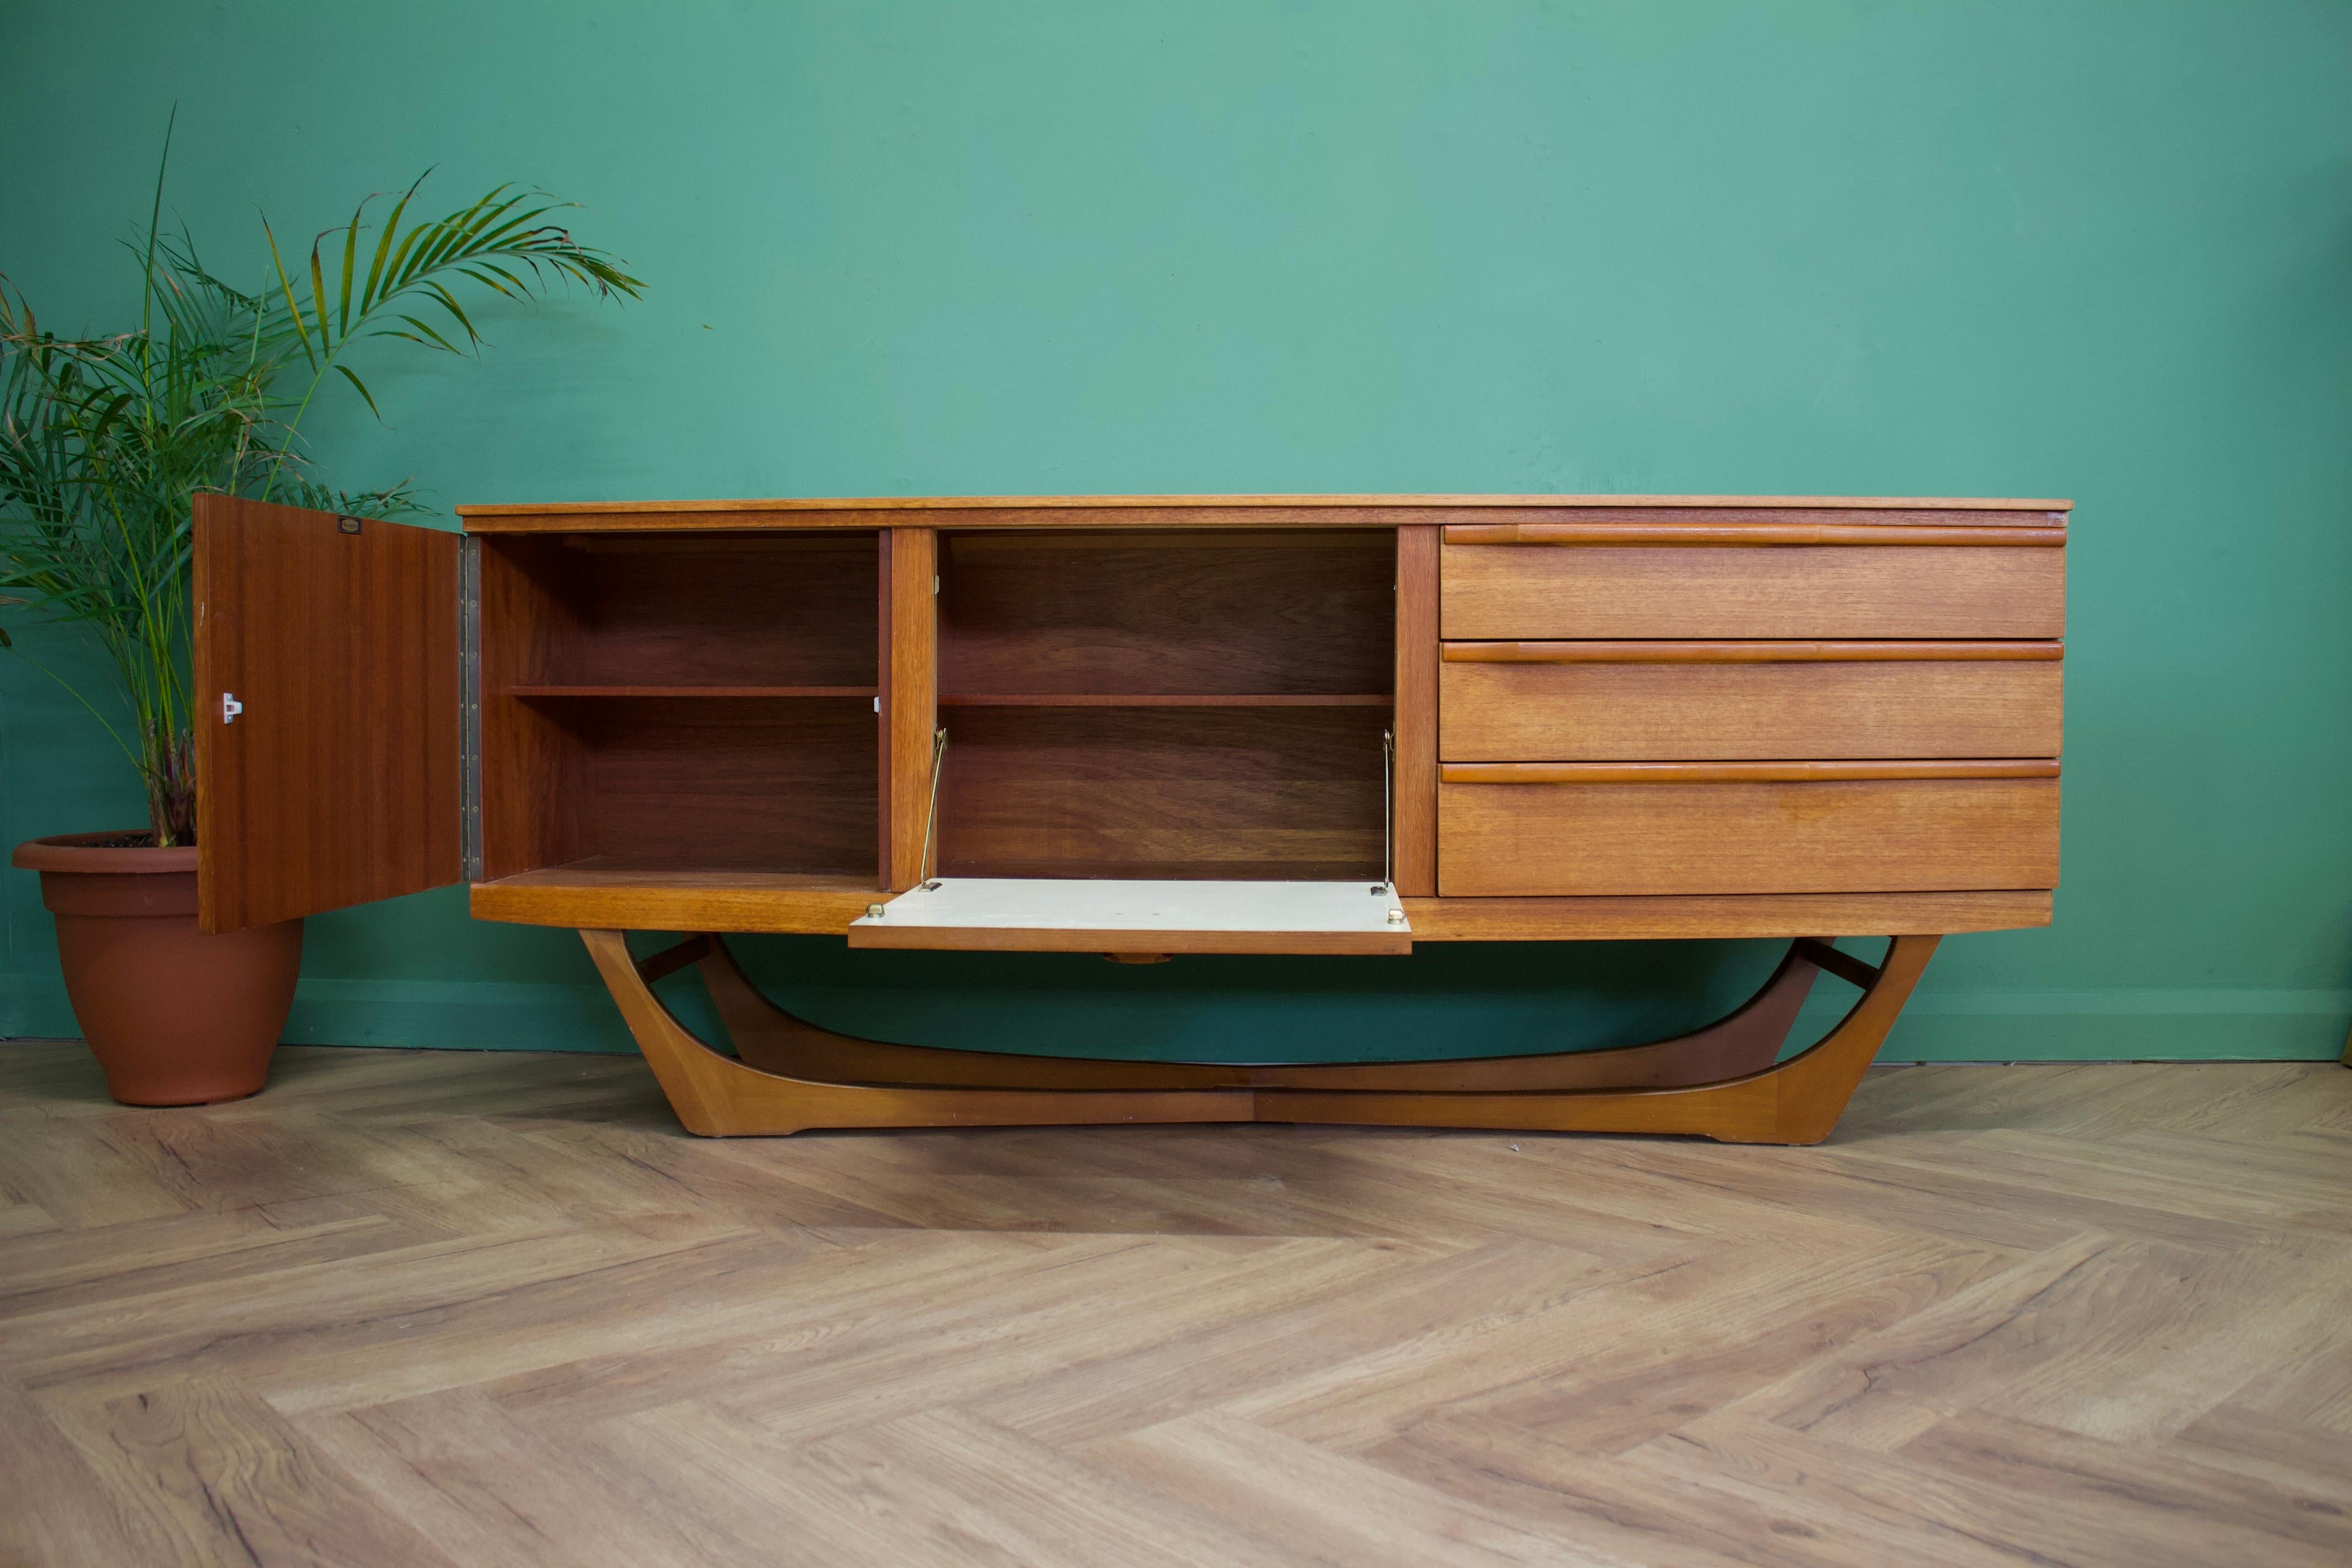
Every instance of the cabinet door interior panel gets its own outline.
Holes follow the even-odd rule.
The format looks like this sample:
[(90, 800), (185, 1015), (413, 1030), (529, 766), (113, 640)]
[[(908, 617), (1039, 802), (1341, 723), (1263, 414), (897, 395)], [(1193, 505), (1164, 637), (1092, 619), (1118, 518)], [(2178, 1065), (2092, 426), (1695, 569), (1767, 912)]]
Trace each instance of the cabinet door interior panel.
[[(511, 681), (535, 685), (877, 688), (877, 544), (873, 532), (825, 534), (596, 535), (497, 539), (486, 547), (512, 572), (529, 578), (549, 608), (525, 658), (512, 659)], [(486, 632), (493, 641), (499, 634), (486, 603)]]
[(2063, 666), (2058, 660), (1970, 658), (1638, 662), (1618, 658), (1589, 661), (1465, 660), (1449, 658), (1441, 667), (1441, 754), (1446, 761), (2052, 757), (2060, 752)]
[(940, 688), (944, 699), (1031, 694), (1343, 694), (1370, 698), (1392, 690), (1396, 542), (1387, 529), (1284, 532), (947, 533), (940, 552)]
[(2056, 884), (2059, 781), (2050, 777), (1832, 779), (1815, 782), (1443, 784), (1440, 789), (1440, 895), (1709, 894), (2042, 889)]
[(199, 921), (209, 931), (234, 931), (421, 890), (460, 878), (459, 540), (449, 532), (206, 494), (195, 498), (194, 652)]
[(1360, 709), (990, 709), (956, 710), (944, 719), (949, 736), (940, 789), (938, 872), (941, 875), (1302, 879), (1380, 877), (1382, 870), (1382, 710)]
[(1443, 634), (1449, 638), (2054, 638), (2063, 632), (2063, 548), (2045, 546), (1897, 544), (1773, 545), (1752, 548), (1447, 543), (1443, 552)]

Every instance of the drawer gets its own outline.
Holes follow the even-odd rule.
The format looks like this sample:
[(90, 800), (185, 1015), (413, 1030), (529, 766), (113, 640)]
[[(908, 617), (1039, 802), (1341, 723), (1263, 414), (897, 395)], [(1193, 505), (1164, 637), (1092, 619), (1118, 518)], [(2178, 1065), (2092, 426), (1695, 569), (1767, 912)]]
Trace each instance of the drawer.
[(2056, 886), (2060, 783), (2055, 762), (1996, 760), (1961, 763), (1843, 762), (1778, 763), (1445, 763), (1439, 795), (1439, 892), (1444, 896), (1532, 896), (2032, 889)]
[(2056, 638), (2063, 633), (2063, 529), (2060, 527), (1735, 524), (1674, 523), (1449, 526), (1442, 556), (1442, 635), (1448, 638)]
[(2055, 757), (2061, 750), (2062, 645), (2055, 642), (1763, 642), (1580, 641), (1448, 643), (1441, 665), (1440, 755), (1444, 761), (1558, 761), (1865, 759)]

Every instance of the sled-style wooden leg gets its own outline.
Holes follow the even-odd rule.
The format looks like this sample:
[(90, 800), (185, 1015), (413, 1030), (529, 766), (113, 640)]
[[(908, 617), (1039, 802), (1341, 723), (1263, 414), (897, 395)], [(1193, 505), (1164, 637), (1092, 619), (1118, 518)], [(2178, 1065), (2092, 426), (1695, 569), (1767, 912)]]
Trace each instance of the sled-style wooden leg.
[(1826, 944), (1797, 943), (1754, 997), (1721, 1020), (1685, 1036), (1643, 1045), (1557, 1053), (1418, 1061), (1295, 1065), (1239, 1065), (1146, 1062), (920, 1047), (864, 1040), (829, 1031), (784, 1010), (750, 983), (721, 940), (711, 936), (669, 950), (697, 966), (741, 1059), (764, 1070), (808, 1079), (993, 1087), (1138, 1089), (1283, 1087), (1434, 1092), (1660, 1087), (1704, 1083), (1741, 1076), (1773, 1065), (1820, 970), (1811, 955)]
[(1883, 964), (1874, 967), (1837, 953), (1841, 976), (1850, 963), (1868, 979), (1864, 994), (1843, 1020), (1816, 1045), (1788, 1061), (1722, 1081), (1683, 1086), (1580, 1092), (1517, 1091), (1457, 1094), (1353, 1093), (1278, 1090), (1258, 1094), (1257, 1120), (1464, 1127), (1501, 1130), (1696, 1134), (1728, 1142), (1813, 1143), (1828, 1137), (1941, 939), (1926, 935), (1895, 937)]
[(1100, 1091), (1083, 1089), (1017, 1089), (885, 1083), (817, 1081), (769, 1072), (719, 1054), (684, 1027), (653, 994), (619, 931), (583, 930), (581, 934), (672, 1107), (689, 1131), (709, 1136), (788, 1133), (815, 1128), (855, 1128), (1236, 1121), (1252, 1120), (1251, 1096), (1245, 1091)]
[[(1812, 938), (1798, 942), (1756, 996), (1717, 1024), (1664, 1042), (1601, 1050), (1437, 1061), (1289, 1065), (1154, 1063), (939, 1049), (861, 1040), (818, 1027), (777, 1006), (750, 984), (718, 935), (699, 934), (641, 963), (629, 956), (621, 931), (581, 933), (665, 1090), (688, 1130), (708, 1134), (778, 1133), (818, 1127), (946, 1126), (1244, 1121), (1343, 1122), (1562, 1131), (1687, 1132), (1737, 1142), (1811, 1142), (1826, 1136), (1936, 946), (1937, 937), (1895, 938), (1884, 966), (1874, 967)], [(698, 968), (741, 1059), (719, 1055), (687, 1030), (650, 991), (650, 983), (690, 963)], [(1817, 1046), (1783, 1064), (1776, 1058), (1817, 974), (1824, 969), (1865, 989), (1853, 1011)]]

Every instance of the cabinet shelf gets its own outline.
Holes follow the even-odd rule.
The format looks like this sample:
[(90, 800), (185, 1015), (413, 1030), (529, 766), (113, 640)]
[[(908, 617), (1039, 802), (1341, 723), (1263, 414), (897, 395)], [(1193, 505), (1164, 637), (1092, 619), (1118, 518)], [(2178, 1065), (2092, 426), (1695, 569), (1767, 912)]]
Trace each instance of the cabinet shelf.
[(1341, 694), (1263, 693), (941, 693), (936, 700), (940, 707), (1064, 708), (1321, 708), (1344, 707), (1384, 708), (1393, 706), (1393, 697), (1387, 693)]
[(518, 698), (697, 698), (758, 699), (794, 698), (870, 699), (879, 694), (876, 686), (757, 685), (551, 684), (511, 684), (503, 689), (506, 695)]

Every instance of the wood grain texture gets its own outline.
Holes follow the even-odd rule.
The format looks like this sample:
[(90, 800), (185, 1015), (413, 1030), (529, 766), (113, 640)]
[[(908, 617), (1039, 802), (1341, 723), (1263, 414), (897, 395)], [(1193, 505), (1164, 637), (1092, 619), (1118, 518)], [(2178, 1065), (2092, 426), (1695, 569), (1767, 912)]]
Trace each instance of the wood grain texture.
[(933, 793), (933, 763), (938, 697), (938, 534), (927, 527), (892, 527), (883, 535), (881, 653), (886, 671), (886, 689), (881, 699), (882, 837), (882, 887), (895, 891), (912, 888), (930, 873), (924, 858)]
[(1588, 785), (1616, 784), (1684, 784), (1959, 779), (2055, 779), (2061, 769), (2055, 758), (1956, 758), (1915, 760), (1881, 760), (1447, 763), (1440, 767), (1442, 784)]
[[(1835, 950), (1793, 948), (1753, 997), (1722, 1019), (1685, 1035), (1656, 1042), (1579, 1051), (1431, 1060), (1307, 1064), (1198, 1063), (1039, 1056), (895, 1045), (860, 1039), (824, 1029), (777, 1005), (751, 984), (722, 940), (705, 936), (683, 942), (661, 956), (695, 963), (741, 1060), (762, 1071), (815, 1080), (1064, 1089), (1286, 1088), (1395, 1092), (1517, 1091), (1671, 1087), (1733, 1079), (1773, 1066), (1818, 973), (1817, 961), (1859, 963)], [(649, 984), (667, 968), (641, 960), (637, 971)]]
[(1854, 661), (1447, 662), (1443, 665), (1442, 754), (1448, 761), (2055, 757), (2062, 745), (2063, 665), (2052, 659), (1858, 660)]
[[(333, 514), (205, 494), (194, 500), (194, 676), (199, 922), (209, 932), (263, 925), (444, 885), (459, 878), (458, 540), (449, 533), (371, 520), (346, 532)], [(225, 692), (245, 705), (233, 722), (224, 719)]]
[[(1827, 1136), (1940, 940), (1937, 935), (1894, 937), (1883, 964), (1866, 967), (1812, 941), (1800, 942), (1754, 1001), (1713, 1029), (1587, 1063), (1534, 1060), (1461, 1068), (1470, 1081), (1445, 1088), (1446, 1075), (1393, 1063), (1350, 1063), (1345, 1072), (1311, 1071), (1298, 1082), (1171, 1083), (1165, 1070), (1106, 1060), (1074, 1064), (1072, 1079), (1057, 1079), (1034, 1058), (973, 1058), (978, 1074), (918, 1081), (812, 1078), (830, 1064), (866, 1067), (889, 1049), (844, 1038), (830, 1047), (779, 1010), (779, 1026), (793, 1045), (788, 1070), (776, 1070), (772, 1050), (740, 1058), (718, 1054), (682, 1024), (646, 983), (667, 961), (639, 964), (619, 931), (582, 931), (581, 935), (683, 1126), (702, 1136), (773, 1136), (822, 1128), (1054, 1125), (1256, 1121), (1689, 1134), (1736, 1142), (1813, 1143)], [(1778, 1046), (1816, 964), (1855, 977), (1864, 990), (1845, 1016), (1815, 1044), (1776, 1066)], [(751, 1010), (740, 973), (695, 946), (698, 962), (717, 968), (728, 1017), (740, 1021)]]
[(2058, 780), (1993, 777), (1784, 783), (1442, 784), (1440, 793), (1440, 889), (1442, 896), (1698, 894), (2029, 889), (2055, 887), (2058, 874)]
[(1436, 769), (1441, 721), (1439, 666), (1439, 531), (1429, 526), (1408, 526), (1397, 531), (1395, 572), (1395, 749), (1392, 787), (1393, 880), (1401, 895), (1427, 896), (1436, 892)]
[(824, 1128), (1016, 1126), (1232, 1121), (1251, 1120), (1252, 1098), (1248, 1092), (1213, 1089), (1107, 1090), (825, 1082), (761, 1071), (710, 1050), (679, 1024), (641, 982), (620, 931), (582, 931), (581, 935), (678, 1120), (688, 1131), (703, 1136), (772, 1135)]
[(682, 868), (637, 857), (595, 857), (472, 885), (469, 910), (474, 919), (576, 929), (629, 927), (643, 929), (840, 935), (878, 899), (871, 880), (849, 875)]
[(1382, 710), (1360, 708), (1310, 709), (970, 709), (953, 712), (940, 798), (938, 872), (954, 876), (1085, 876), (1378, 880), (1381, 874)]
[(1444, 662), (1475, 664), (1728, 664), (1927, 662), (2003, 660), (2057, 661), (2063, 658), (2063, 643), (2056, 640), (1881, 640), (1586, 639), (1536, 641), (1451, 641), (1441, 644)]
[(1355, 1124), (1697, 1135), (1729, 1142), (1811, 1144), (1828, 1137), (1941, 939), (1931, 935), (1895, 937), (1882, 972), (1852, 1011), (1820, 1041), (1785, 1062), (1718, 1081), (1589, 1089), (1429, 1092), (1352, 1092), (1310, 1089), (1268, 1090), (1257, 1097), (1259, 1119)]
[(480, 543), (478, 617), (481, 634), (477, 691), (480, 715), (482, 876), (492, 879), (581, 858), (591, 853), (592, 792), (585, 743), (562, 710), (523, 700), (520, 689), (549, 679), (583, 636), (583, 606), (572, 581), (578, 557), (545, 541), (490, 539)]
[(1557, 549), (1447, 544), (1443, 553), (1444, 637), (1469, 639), (1624, 638), (2055, 638), (2063, 632), (2063, 550), (2029, 548), (1839, 545), (1745, 549), (1665, 546)]
[(1760, 512), (1766, 519), (1801, 520), (1808, 512), (1851, 520), (1855, 513), (1882, 513), (1893, 521), (1918, 521), (1944, 512), (1958, 522), (1979, 523), (2014, 521), (2030, 526), (2061, 521), (2074, 504), (2068, 500), (1911, 498), (1362, 494), (1359, 495), (1211, 495), (812, 499), (551, 502), (460, 506), (456, 509), (469, 531), (502, 531), (795, 527), (888, 527), (909, 513), (952, 514), (929, 521), (959, 527), (1135, 526), (1139, 518), (1178, 525), (1217, 526), (1446, 522), (1447, 513), (1514, 514), (1538, 521), (1700, 511), (1717, 518)]
[[(1391, 822), (1406, 889), (1434, 890), (1435, 747), (1421, 754), (1440, 693), (1428, 626), (1396, 640), (1397, 619), (1455, 615), (1458, 583), (1415, 601), (1405, 567), (1452, 528), (1464, 537), (1870, 540), (1871, 543), (1728, 552), (1749, 560), (1902, 556), (1937, 569), (1938, 549), (2000, 562), (2063, 540), (2065, 503), (1855, 498), (1149, 496), (604, 504), (484, 510), (493, 554), (538, 595), (536, 628), (520, 617), (486, 727), (495, 787), (487, 868), (493, 877), (686, 846), (674, 868), (821, 874), (854, 869), (835, 844), (765, 864), (780, 839), (747, 816), (768, 742), (747, 739), (733, 756), (709, 758), (712, 787), (665, 784), (659, 764), (606, 761), (704, 751), (682, 717), (630, 738), (608, 702), (853, 701), (868, 689), (851, 666), (869, 646), (879, 720), (874, 826), (878, 886), (900, 889), (946, 863), (924, 860), (932, 729), (948, 714), (983, 748), (958, 814), (970, 831), (995, 836), (953, 868), (1024, 875), (1360, 876), (1372, 857), (1350, 847), (1365, 779), (1337, 755), (1325, 718), (1302, 719), (1294, 757), (1270, 723), (1200, 724), (1197, 763), (1154, 732), (1149, 713), (1361, 710), (1367, 723), (1407, 700)], [(1797, 616), (1864, 609), (1911, 617), (1895, 634), (1846, 641), (1769, 634), (1770, 654), (1724, 637), (1642, 637), (1660, 657), (1622, 678), (1643, 692), (1547, 704), (1524, 673), (1452, 675), (1464, 720), (1479, 721), (1478, 681), (1511, 689), (1486, 707), (1517, 727), (1456, 744), (1454, 762), (1868, 760), (1863, 756), (2036, 754), (2055, 725), (2012, 722), (2031, 678), (1955, 679), (1845, 673), (1852, 664), (1906, 662), (1918, 608), (1816, 573), (1804, 584), (1742, 581), (1731, 600), (1812, 595)], [(1579, 625), (1574, 646), (1526, 639), (1462, 647), (1453, 663), (1633, 662), (1627, 647)], [(1724, 556), (1719, 549), (1449, 547), (1434, 551), (1442, 579), (1465, 558)], [(663, 788), (711, 828), (628, 845), (609, 825), (650, 818)], [(2000, 628), (1971, 640), (2001, 660), (2038, 661), (2059, 646)], [(1719, 659), (1767, 669), (1700, 689), (1658, 666)], [(814, 784), (816, 821), (846, 821), (846, 772)], [(762, 607), (795, 593), (801, 612), (782, 626)], [(1319, 786), (1338, 816), (1313, 822), (1304, 802)], [(1235, 843), (1210, 845), (1213, 817), (1234, 824)], [(732, 837), (746, 852), (715, 859), (709, 839)], [(609, 772), (627, 799), (602, 801)]]
[(525, 683), (506, 687), (505, 695), (520, 698), (601, 698), (622, 697), (679, 699), (800, 698), (874, 699), (879, 691), (875, 686), (756, 685), (563, 684)]
[(877, 718), (866, 703), (824, 700), (745, 700), (721, 704), (615, 699), (550, 704), (580, 740), (591, 792), (582, 807), (590, 855), (633, 857), (688, 868), (836, 874), (873, 883), (877, 876)]
[(1339, 707), (1391, 708), (1394, 700), (1387, 693), (1309, 694), (1268, 692), (1177, 693), (1090, 692), (1051, 694), (945, 694), (938, 700), (941, 708), (986, 707), (1022, 708), (1325, 708)]
[(2003, 891), (1820, 893), (1430, 898), (1403, 900), (1417, 942), (1467, 941), (1600, 941), (1789, 937), (1822, 931), (1867, 931), (1895, 934), (1935, 934), (2046, 926), (2052, 921), (2053, 897), (2049, 889)]
[[(1999, 930), (2049, 925), (2053, 900), (2047, 889), (2009, 891), (1559, 898), (1405, 899), (1414, 941), (1578, 941), (1798, 936), (1822, 931), (1857, 930), (1908, 934)], [(474, 918), (555, 927), (839, 935), (877, 900), (874, 889), (851, 878), (772, 872), (695, 870), (614, 858), (599, 858), (474, 885), (470, 903)]]
[(874, 535), (761, 536), (731, 532), (683, 540), (656, 536), (496, 538), (486, 542), (482, 564), (484, 875), (492, 879), (604, 855), (673, 856), (680, 866), (866, 871), (873, 864), (877, 767), (856, 750), (874, 746), (878, 648)]
[(548, 683), (593, 685), (747, 686), (782, 684), (873, 689), (877, 683), (875, 586), (876, 534), (730, 533), (684, 540), (656, 535), (501, 542), (572, 607), (567, 637), (549, 649), (549, 663), (531, 678)]
[(1170, 532), (1143, 530), (1078, 534), (949, 534), (941, 548), (940, 688), (948, 701), (967, 694), (1386, 694), (1391, 686), (1395, 560), (1391, 533)]
[(2333, 1063), (1891, 1067), (1867, 1075), (1836, 1135), (1815, 1150), (1776, 1153), (1690, 1142), (1282, 1126), (917, 1133), (715, 1143), (681, 1136), (635, 1058), (287, 1047), (266, 1095), (195, 1112), (111, 1106), (79, 1045), (0, 1047), (0, 1561), (72, 1568), (177, 1563), (543, 1564), (608, 1568), (803, 1557), (844, 1568), (1017, 1563), (1045, 1568), (1628, 1563), (1706, 1568), (2320, 1565), (2352, 1556), (2352, 1331), (2347, 1331), (2350, 1076)]
[(1620, 545), (1714, 547), (1814, 546), (1832, 544), (2035, 547), (2062, 547), (2066, 541), (2063, 527), (1972, 526), (1872, 521), (1722, 521), (1710, 519), (1686, 521), (1476, 523), (1448, 525), (1444, 535), (1447, 545), (1588, 546)]

